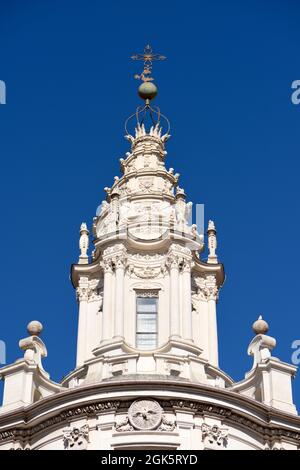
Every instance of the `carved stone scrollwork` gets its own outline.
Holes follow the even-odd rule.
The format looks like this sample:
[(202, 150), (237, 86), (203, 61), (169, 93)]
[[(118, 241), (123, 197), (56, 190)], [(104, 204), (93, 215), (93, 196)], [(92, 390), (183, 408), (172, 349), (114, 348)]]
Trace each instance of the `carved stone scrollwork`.
[(63, 429), (63, 435), (64, 445), (65, 449), (70, 450), (86, 450), (89, 442), (89, 429), (88, 425), (85, 425), (81, 427), (71, 427)]
[(210, 447), (224, 447), (227, 445), (228, 439), (228, 428), (223, 427), (219, 427), (219, 426), (215, 424), (211, 426), (205, 423), (203, 423), (201, 427), (202, 435), (202, 439), (204, 442), (204, 444)]
[(164, 256), (159, 254), (149, 255), (150, 254), (143, 255), (139, 253), (137, 253), (130, 256), (130, 259), (134, 261), (134, 262), (139, 261), (148, 263), (149, 262), (161, 262), (164, 258)]
[(129, 255), (129, 259), (127, 267), (127, 271), (130, 276), (134, 276), (138, 278), (145, 279), (150, 279), (155, 278), (161, 275), (165, 275), (167, 271), (165, 263), (165, 256), (157, 254), (153, 255), (147, 255), (135, 254), (133, 255)]
[(160, 268), (156, 268), (148, 266), (142, 267), (137, 267), (131, 266), (130, 269), (130, 274), (134, 274), (136, 277), (144, 279), (154, 278), (158, 276), (160, 274), (161, 270)]
[(126, 417), (118, 423), (115, 424), (115, 430), (119, 432), (123, 432), (130, 431), (134, 430), (133, 426), (130, 424), (128, 416)]
[(153, 178), (144, 178), (140, 180), (139, 185), (140, 190), (141, 190), (145, 193), (151, 193), (153, 190)]
[(168, 420), (165, 416), (164, 414), (162, 417), (161, 423), (158, 429), (160, 431), (172, 431), (175, 429), (176, 425), (175, 421)]

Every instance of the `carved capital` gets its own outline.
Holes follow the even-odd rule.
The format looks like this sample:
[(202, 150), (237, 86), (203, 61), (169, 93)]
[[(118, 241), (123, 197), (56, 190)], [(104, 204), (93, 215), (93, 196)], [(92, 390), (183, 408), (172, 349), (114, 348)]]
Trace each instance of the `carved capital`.
[(102, 267), (105, 274), (108, 273), (113, 273), (113, 262), (112, 258), (107, 258), (102, 261), (101, 266)]
[(215, 276), (211, 275), (204, 277), (195, 277), (194, 279), (197, 289), (197, 293), (196, 295), (199, 300), (203, 300), (207, 301), (212, 300), (216, 301), (218, 298), (219, 289), (218, 289)]
[(182, 265), (182, 272), (185, 273), (190, 273), (192, 268), (194, 264), (191, 259), (185, 258), (183, 258)]
[(123, 244), (116, 244), (105, 249), (103, 253), (103, 259), (102, 266), (104, 270), (104, 272), (111, 272), (116, 268), (125, 268), (127, 260), (127, 251)]
[(170, 269), (175, 268), (191, 269), (191, 262), (192, 258), (191, 255), (191, 251), (190, 249), (179, 244), (173, 243), (170, 247), (167, 260), (167, 265)]
[(173, 252), (169, 253), (166, 263), (166, 264), (169, 268), (170, 269), (179, 269), (179, 267), (183, 260), (183, 258), (176, 253), (171, 253)]
[(102, 279), (92, 279), (90, 280), (86, 277), (82, 277), (79, 282), (79, 286), (76, 289), (76, 297), (78, 302), (82, 302), (84, 301), (88, 302), (94, 301), (98, 301), (102, 299), (103, 281)]
[(88, 286), (86, 287), (82, 287), (80, 286), (76, 288), (76, 296), (78, 301), (80, 302), (84, 301), (88, 301), (90, 288)]
[(117, 255), (117, 256), (113, 258), (113, 262), (115, 266), (116, 269), (125, 269), (126, 265), (126, 256), (122, 254), (123, 255)]

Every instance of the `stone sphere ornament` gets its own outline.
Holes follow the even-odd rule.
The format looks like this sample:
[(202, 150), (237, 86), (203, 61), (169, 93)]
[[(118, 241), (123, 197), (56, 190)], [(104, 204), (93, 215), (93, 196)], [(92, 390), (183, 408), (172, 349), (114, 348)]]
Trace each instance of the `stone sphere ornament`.
[(37, 321), (30, 321), (32, 322), (28, 323), (27, 328), (28, 333), (32, 336), (39, 336), (41, 333), (43, 329), (43, 326), (41, 322)]
[(261, 315), (260, 315), (258, 319), (258, 320), (255, 321), (252, 326), (253, 331), (258, 335), (259, 334), (264, 334), (268, 332), (269, 328), (269, 327), (268, 323), (264, 320), (263, 319)]
[(158, 92), (157, 88), (155, 84), (151, 82), (144, 82), (139, 86), (138, 91), (138, 93), (141, 99), (142, 98), (144, 100), (148, 100), (150, 101), (155, 98)]

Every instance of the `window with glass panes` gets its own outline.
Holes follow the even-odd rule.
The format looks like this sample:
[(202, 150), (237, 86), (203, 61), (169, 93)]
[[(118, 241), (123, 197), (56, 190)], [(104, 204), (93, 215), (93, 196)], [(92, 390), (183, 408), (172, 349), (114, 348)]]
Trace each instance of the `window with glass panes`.
[(136, 317), (136, 347), (139, 349), (155, 349), (157, 346), (157, 327), (158, 295), (155, 293), (143, 293), (137, 294)]

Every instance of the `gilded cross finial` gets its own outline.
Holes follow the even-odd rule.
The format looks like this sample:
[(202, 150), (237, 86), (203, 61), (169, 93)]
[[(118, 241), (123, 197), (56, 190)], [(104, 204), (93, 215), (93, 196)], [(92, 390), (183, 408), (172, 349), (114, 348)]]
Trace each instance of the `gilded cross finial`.
[(144, 82), (149, 82), (154, 80), (155, 79), (151, 76), (152, 72), (152, 62), (156, 60), (157, 61), (161, 61), (166, 59), (166, 57), (162, 55), (155, 53), (154, 54), (150, 45), (147, 45), (145, 48), (143, 53), (139, 53), (132, 56), (131, 55), (131, 59), (136, 60), (140, 60), (144, 61), (144, 69), (140, 75), (136, 74), (134, 77), (143, 81)]

